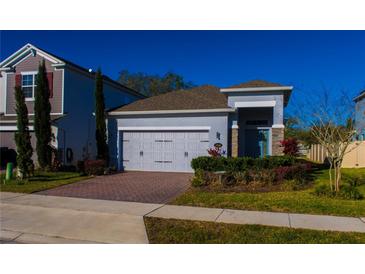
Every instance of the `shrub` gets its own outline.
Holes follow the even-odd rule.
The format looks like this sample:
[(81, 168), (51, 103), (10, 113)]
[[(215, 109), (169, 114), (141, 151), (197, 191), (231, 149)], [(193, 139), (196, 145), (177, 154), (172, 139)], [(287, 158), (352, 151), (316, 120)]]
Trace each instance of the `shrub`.
[(233, 186), (237, 184), (237, 181), (233, 172), (227, 172), (223, 174), (221, 178), (221, 182), (223, 186)]
[(365, 178), (359, 175), (355, 175), (343, 174), (343, 177), (344, 181), (345, 181), (352, 186), (360, 186), (364, 184), (365, 184)]
[(363, 199), (363, 196), (356, 187), (348, 184), (345, 184), (340, 187), (340, 191), (337, 193), (334, 191), (330, 189), (329, 185), (326, 185), (322, 184), (315, 187), (314, 194), (318, 196), (324, 196), (333, 198), (334, 197), (338, 197), (343, 199), (352, 200), (358, 200)]
[(284, 140), (283, 140), (280, 142), (282, 147), (283, 147), (283, 152), (285, 155), (294, 156), (298, 156), (299, 149), (298, 142), (296, 138), (288, 138)]
[(207, 180), (206, 182), (205, 174), (204, 170), (198, 169), (195, 172), (194, 176), (191, 181), (191, 185), (194, 187), (199, 187), (204, 186), (208, 184)]
[(85, 173), (89, 175), (102, 175), (104, 174), (105, 162), (104, 160), (86, 160), (84, 163), (84, 165)]
[(299, 162), (295, 157), (287, 156), (273, 156), (261, 158), (239, 157), (235, 158), (217, 157), (202, 156), (192, 159), (191, 165), (194, 170), (201, 169), (205, 171), (223, 171), (236, 172), (243, 171), (251, 169), (259, 170), (260, 169), (270, 169), (282, 166), (290, 166), (295, 164)]
[(291, 166), (282, 166), (278, 167), (275, 169), (276, 175), (276, 180), (280, 182), (280, 181), (287, 180), (297, 180), (297, 181), (302, 183), (306, 181), (308, 175), (308, 171), (311, 170), (311, 166), (308, 162), (307, 164), (295, 164)]
[(348, 184), (345, 184), (341, 186), (338, 195), (339, 196), (342, 198), (350, 200), (358, 200), (363, 199), (363, 196), (359, 191), (356, 186)]
[(335, 195), (334, 191), (331, 190), (329, 186), (324, 184), (320, 184), (315, 187), (314, 192), (315, 195), (320, 196), (333, 197)]
[(76, 164), (77, 168), (77, 172), (79, 172), (81, 174), (85, 174), (85, 161), (79, 161), (81, 160), (77, 161), (77, 166)]

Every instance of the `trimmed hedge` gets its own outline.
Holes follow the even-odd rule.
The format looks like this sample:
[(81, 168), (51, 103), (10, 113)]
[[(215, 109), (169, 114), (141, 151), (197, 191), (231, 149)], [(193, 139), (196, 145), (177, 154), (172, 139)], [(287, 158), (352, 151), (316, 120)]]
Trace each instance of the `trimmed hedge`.
[(201, 170), (213, 172), (219, 171), (234, 172), (239, 172), (252, 169), (260, 170), (263, 169), (272, 169), (287, 166), (291, 166), (300, 162), (297, 158), (290, 156), (272, 156), (261, 158), (239, 157), (235, 158), (219, 157), (201, 156), (193, 159), (191, 163), (191, 167), (195, 170)]

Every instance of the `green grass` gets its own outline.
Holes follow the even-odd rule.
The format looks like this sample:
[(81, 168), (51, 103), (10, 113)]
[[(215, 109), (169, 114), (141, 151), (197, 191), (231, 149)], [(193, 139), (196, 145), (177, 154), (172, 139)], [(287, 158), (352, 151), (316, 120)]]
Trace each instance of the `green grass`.
[(44, 190), (50, 189), (59, 186), (72, 183), (89, 178), (88, 176), (80, 176), (80, 174), (75, 172), (37, 172), (34, 177), (32, 177), (27, 181), (20, 181), (16, 180), (6, 181), (4, 179), (5, 177), (3, 173), (0, 176), (1, 185), (0, 183), (0, 191), (5, 192), (10, 192), (31, 193)]
[[(328, 177), (327, 169), (314, 173), (315, 179), (314, 186), (307, 190), (297, 191), (267, 192), (268, 193), (251, 193), (243, 192), (239, 193), (229, 192), (212, 192), (195, 189), (191, 189), (174, 200), (170, 203), (177, 205), (185, 205), (207, 207), (227, 208), (265, 211), (303, 213), (316, 214), (346, 216), (365, 217), (365, 199), (361, 200), (345, 200), (337, 198), (319, 197), (312, 194), (315, 185), (320, 184), (327, 183)], [(360, 176), (365, 179), (365, 169), (343, 169), (344, 176)], [(365, 184), (358, 188), (365, 195)]]
[(170, 244), (174, 243), (179, 244), (221, 244), (225, 243), (230, 244), (317, 244), (323, 244), (340, 243), (344, 244), (365, 243), (365, 233), (336, 232), (286, 228), (256, 225), (243, 225), (216, 223), (211, 222), (191, 221), (169, 219), (165, 219), (146, 217), (145, 221), (148, 238), (150, 243), (159, 244)]

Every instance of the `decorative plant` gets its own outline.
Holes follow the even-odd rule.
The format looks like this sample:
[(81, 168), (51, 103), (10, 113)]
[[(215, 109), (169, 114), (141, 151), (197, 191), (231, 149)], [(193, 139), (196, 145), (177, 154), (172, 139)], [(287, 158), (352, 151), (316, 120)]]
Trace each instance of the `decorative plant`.
[(298, 142), (296, 138), (288, 137), (290, 138), (288, 138), (284, 140), (280, 141), (281, 145), (283, 148), (283, 152), (285, 155), (294, 156), (298, 156), (299, 149)]
[(223, 148), (216, 146), (207, 150), (209, 155), (213, 157), (220, 157), (224, 155), (225, 155), (225, 151), (221, 149)]

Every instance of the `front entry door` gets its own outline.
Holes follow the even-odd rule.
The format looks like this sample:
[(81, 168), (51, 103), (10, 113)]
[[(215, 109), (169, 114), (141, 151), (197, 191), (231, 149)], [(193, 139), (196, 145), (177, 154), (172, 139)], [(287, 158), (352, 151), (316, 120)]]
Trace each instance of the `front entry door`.
[(267, 129), (246, 129), (244, 138), (245, 142), (245, 156), (253, 157), (255, 158), (260, 157), (264, 157), (269, 155), (269, 130)]

